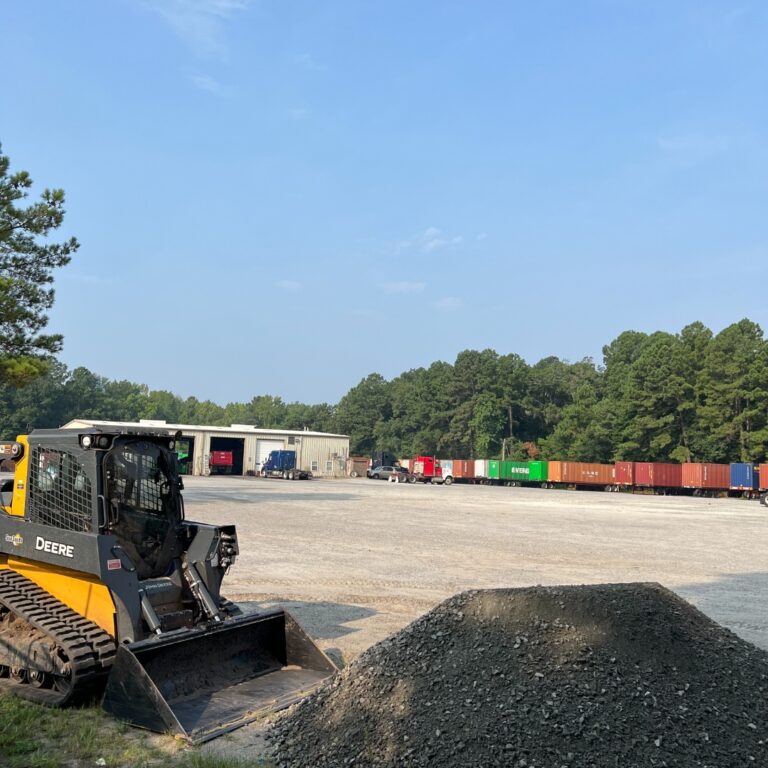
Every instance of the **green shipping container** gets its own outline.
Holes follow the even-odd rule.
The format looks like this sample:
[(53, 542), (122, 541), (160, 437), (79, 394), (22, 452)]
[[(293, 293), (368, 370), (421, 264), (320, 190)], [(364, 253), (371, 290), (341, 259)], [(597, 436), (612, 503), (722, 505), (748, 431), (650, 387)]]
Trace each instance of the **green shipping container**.
[(505, 480), (510, 480), (522, 482), (527, 482), (529, 479), (529, 462), (507, 461), (501, 461), (500, 479)]
[(519, 461), (501, 461), (500, 475), (499, 479), (506, 481), (539, 483), (548, 481), (548, 462), (544, 461), (518, 462)]
[(487, 474), (488, 478), (495, 479), (500, 479), (500, 468), (501, 462), (498, 460), (489, 460), (488, 463)]

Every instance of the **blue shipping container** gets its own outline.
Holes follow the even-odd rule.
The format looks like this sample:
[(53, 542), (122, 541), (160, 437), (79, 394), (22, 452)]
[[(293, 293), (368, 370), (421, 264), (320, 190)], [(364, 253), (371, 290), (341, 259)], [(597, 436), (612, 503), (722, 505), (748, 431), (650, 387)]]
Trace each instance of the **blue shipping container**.
[(759, 487), (759, 476), (758, 465), (753, 463), (732, 463), (730, 466), (730, 488), (734, 490), (757, 490)]

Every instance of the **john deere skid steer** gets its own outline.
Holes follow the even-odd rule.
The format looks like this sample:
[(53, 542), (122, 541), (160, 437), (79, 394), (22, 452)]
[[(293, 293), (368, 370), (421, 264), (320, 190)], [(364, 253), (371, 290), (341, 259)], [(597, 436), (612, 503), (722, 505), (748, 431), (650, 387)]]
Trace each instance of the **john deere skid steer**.
[(337, 670), (286, 610), (246, 612), (220, 595), (221, 579), (239, 554), (235, 526), (216, 526), (186, 521), (172, 434), (162, 430), (39, 430), (0, 445), (0, 462), (11, 458), (15, 473), (0, 486), (0, 688), (52, 706), (64, 706), (104, 689), (103, 707), (117, 717), (148, 729), (179, 734), (195, 743), (207, 740), (298, 700)]

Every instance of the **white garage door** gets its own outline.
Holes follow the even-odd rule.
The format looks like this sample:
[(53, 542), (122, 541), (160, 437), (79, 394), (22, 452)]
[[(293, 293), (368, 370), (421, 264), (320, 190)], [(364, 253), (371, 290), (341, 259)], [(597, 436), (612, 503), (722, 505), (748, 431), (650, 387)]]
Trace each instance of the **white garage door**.
[(256, 451), (256, 472), (259, 472), (262, 464), (266, 461), (271, 451), (284, 449), (284, 442), (280, 440), (257, 440)]

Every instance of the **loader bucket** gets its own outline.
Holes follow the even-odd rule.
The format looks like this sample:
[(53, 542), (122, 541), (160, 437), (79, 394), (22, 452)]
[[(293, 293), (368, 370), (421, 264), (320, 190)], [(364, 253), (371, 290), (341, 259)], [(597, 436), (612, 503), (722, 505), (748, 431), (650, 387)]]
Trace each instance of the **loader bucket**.
[(288, 612), (279, 609), (269, 612), (235, 616), (210, 629), (182, 629), (119, 648), (107, 682), (102, 705), (107, 712), (136, 726), (181, 736), (193, 743), (204, 742), (300, 700), (337, 669)]

